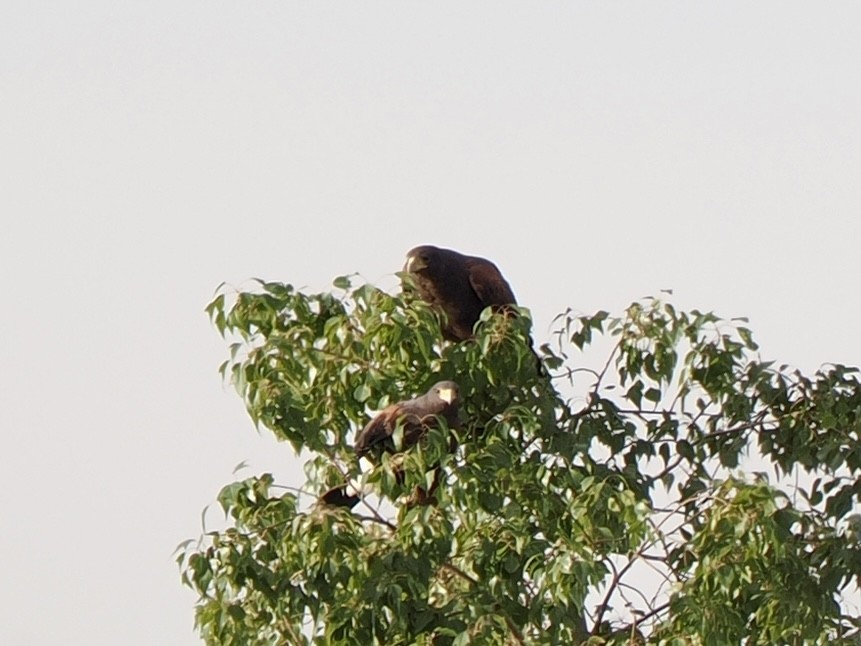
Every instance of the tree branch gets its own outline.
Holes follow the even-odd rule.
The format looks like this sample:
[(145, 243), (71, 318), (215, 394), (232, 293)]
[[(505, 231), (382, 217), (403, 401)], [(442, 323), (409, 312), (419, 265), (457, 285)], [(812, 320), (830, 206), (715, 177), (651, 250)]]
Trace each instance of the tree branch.
[(665, 610), (671, 605), (669, 601), (653, 609), (638, 619), (636, 623), (638, 624), (642, 623), (647, 620)]
[(378, 515), (376, 516), (363, 516), (357, 514), (356, 517), (358, 519), (364, 521), (377, 523), (385, 526), (393, 531), (397, 531), (398, 527), (384, 518)]

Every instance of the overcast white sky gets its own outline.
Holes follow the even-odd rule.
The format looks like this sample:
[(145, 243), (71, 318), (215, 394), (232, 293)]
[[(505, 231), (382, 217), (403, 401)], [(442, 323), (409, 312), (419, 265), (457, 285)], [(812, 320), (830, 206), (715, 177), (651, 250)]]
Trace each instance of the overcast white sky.
[(857, 338), (861, 173), (861, 7), (857, 2), (593, 2), (348, 3), (198, 0), (51, 2), (5, 0), (0, 8), (0, 264), (4, 280), (0, 318), (0, 447), (0, 642), (4, 644), (194, 645), (192, 594), (181, 586), (171, 550), (200, 531), (200, 515), (240, 461), (298, 483), (302, 473), (289, 448), (256, 435), (240, 401), (216, 374), (227, 350), (202, 311), (219, 281), (240, 285), (252, 275), (325, 290), (334, 276), (357, 271), (372, 282), (390, 286), (408, 248), (432, 242), (494, 259), (536, 319), (536, 338), (545, 340), (551, 317), (568, 306), (583, 312), (619, 308), (641, 296), (672, 287), (678, 305), (749, 317), (765, 356), (813, 370), (822, 362), (861, 363)]

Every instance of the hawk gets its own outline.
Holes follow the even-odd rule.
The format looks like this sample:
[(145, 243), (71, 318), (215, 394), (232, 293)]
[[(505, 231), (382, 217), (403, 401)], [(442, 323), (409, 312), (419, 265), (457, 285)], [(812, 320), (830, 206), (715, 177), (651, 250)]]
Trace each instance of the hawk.
[[(388, 406), (379, 413), (357, 434), (354, 447), (358, 458), (364, 457), (376, 464), (380, 463), (383, 453), (394, 454), (400, 449), (405, 451), (416, 445), (425, 435), (428, 429), (436, 426), (439, 416), (445, 420), (449, 428), (457, 428), (459, 424), (459, 387), (454, 381), (440, 381), (434, 385), (423, 395)], [(359, 500), (359, 495), (348, 493), (346, 485), (340, 485), (323, 494), (321, 499), (329, 505), (352, 508)], [(395, 446), (394, 432), (400, 423), (403, 430), (402, 447)], [(431, 492), (420, 492), (423, 497), (432, 496)], [(436, 487), (436, 481), (432, 489)]]
[[(404, 270), (413, 276), (415, 285), (422, 300), (442, 310), (445, 320), (442, 334), (445, 339), (456, 342), (472, 339), (474, 328), (485, 308), (492, 307), (497, 311), (509, 311), (517, 302), (511, 287), (495, 264), (485, 258), (465, 255), (453, 250), (440, 248), (430, 245), (423, 245), (411, 249), (407, 254)], [(547, 375), (539, 355), (532, 349), (536, 362), (538, 374)], [(533, 343), (530, 336), (529, 342), (530, 348)]]
[(428, 303), (441, 309), (445, 315), (445, 326), (442, 331), (444, 338), (451, 341), (461, 341), (473, 338), (473, 330), (483, 310), (489, 306), (500, 309), (518, 304), (510, 286), (495, 264), (486, 259), (428, 245), (413, 248), (408, 252), (404, 270), (412, 275), (420, 297)]

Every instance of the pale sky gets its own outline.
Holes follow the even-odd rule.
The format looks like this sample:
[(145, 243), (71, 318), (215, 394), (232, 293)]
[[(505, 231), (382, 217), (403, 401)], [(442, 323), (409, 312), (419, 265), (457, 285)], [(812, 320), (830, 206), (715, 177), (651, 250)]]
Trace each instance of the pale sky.
[(857, 336), (861, 179), (861, 4), (855, 2), (592, 2), (350, 3), (199, 0), (51, 2), (5, 0), (0, 10), (0, 268), (5, 279), (0, 324), (4, 363), (0, 376), (0, 511), (0, 644), (20, 644), (192, 645), (193, 594), (181, 586), (172, 551), (181, 540), (199, 535), (201, 514), (243, 459), (251, 465), (240, 476), (272, 470), (282, 483), (301, 484), (301, 466), (288, 447), (256, 434), (240, 400), (216, 373), (228, 350), (202, 312), (220, 281), (249, 286), (253, 276), (324, 290), (337, 275), (353, 272), (389, 288), (408, 248), (426, 242), (488, 257), (500, 266), (521, 302), (535, 313), (537, 340), (547, 340), (550, 319), (562, 309), (618, 311), (634, 299), (671, 287), (677, 305), (748, 317), (765, 357), (812, 370), (827, 361), (861, 365)]

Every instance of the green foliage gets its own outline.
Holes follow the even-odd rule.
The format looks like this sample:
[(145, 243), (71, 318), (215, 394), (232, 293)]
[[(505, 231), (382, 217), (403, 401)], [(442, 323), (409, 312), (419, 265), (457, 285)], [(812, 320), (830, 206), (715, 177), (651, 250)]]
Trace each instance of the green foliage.
[[(554, 340), (540, 348), (551, 378), (537, 372), (531, 348), (529, 311), (506, 317), (485, 311), (473, 342), (444, 343), (437, 313), (407, 292), (395, 296), (340, 276), (332, 293), (306, 294), (287, 284), (260, 282), (258, 291), (218, 296), (206, 309), (219, 332), (234, 341), (221, 371), (236, 386), (256, 424), (306, 455), (306, 483), (300, 494), (281, 494), (268, 474), (227, 485), (218, 497), (231, 525), (182, 547), (178, 559), (185, 583), (199, 594), (195, 624), (210, 644), (757, 644), (856, 643), (860, 623), (845, 600), (861, 571), (861, 521), (851, 515), (861, 494), (861, 392), (854, 368), (828, 365), (811, 377), (760, 360), (750, 330), (738, 323), (652, 299), (632, 304), (621, 317), (560, 315)], [(438, 428), (414, 448), (360, 471), (351, 445), (354, 433), (385, 405), (420, 393), (443, 378), (460, 384), (463, 423), (459, 429)], [(350, 479), (360, 482), (362, 502), (352, 511), (316, 502), (320, 494)], [(417, 504), (410, 496), (416, 486), (429, 488), (437, 463), (444, 479), (431, 504)], [(586, 351), (600, 339), (610, 344), (609, 355), (597, 371), (582, 365)], [(755, 455), (774, 469), (774, 485), (762, 474), (745, 478), (737, 468)]]

